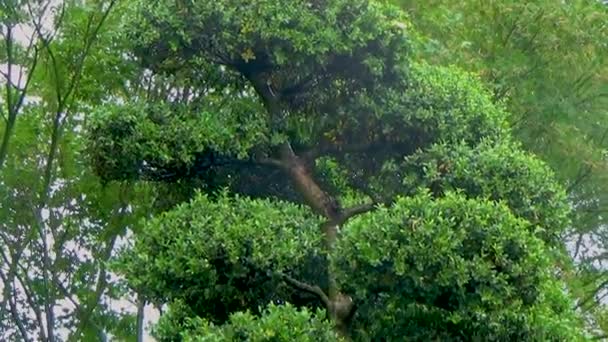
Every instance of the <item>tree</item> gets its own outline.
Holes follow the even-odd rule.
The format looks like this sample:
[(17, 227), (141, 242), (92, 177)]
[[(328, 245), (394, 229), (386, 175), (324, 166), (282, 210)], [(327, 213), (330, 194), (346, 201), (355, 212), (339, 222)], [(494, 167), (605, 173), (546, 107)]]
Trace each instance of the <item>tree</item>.
[(322, 340), (336, 339), (316, 310), (324, 310), (340, 338), (361, 340), (396, 339), (578, 340), (585, 335), (554, 264), (561, 251), (560, 235), (568, 225), (566, 196), (548, 168), (512, 140), (507, 125), (508, 115), (474, 77), (455, 68), (433, 66), (412, 58), (412, 46), (419, 37), (399, 9), (372, 0), (286, 1), (174, 1), (134, 2), (125, 31), (132, 35), (133, 52), (156, 81), (156, 96), (97, 108), (92, 118), (88, 148), (93, 168), (107, 181), (142, 180), (170, 184), (187, 199), (145, 223), (138, 233), (133, 247), (124, 253), (117, 266), (134, 290), (153, 303), (170, 306), (156, 333), (161, 340), (240, 339), (263, 340), (292, 340), (288, 326)]
[[(135, 318), (121, 315), (111, 305), (111, 300), (124, 297), (112, 278), (106, 264), (111, 257), (120, 238), (139, 216), (148, 214), (146, 187), (119, 183), (104, 187), (85, 160), (83, 128), (87, 126), (84, 110), (101, 101), (88, 87), (90, 80), (100, 78), (93, 67), (102, 60), (112, 32), (108, 28), (108, 19), (116, 1), (90, 1), (85, 4), (71, 1), (3, 1), (0, 7), (2, 29), (0, 59), (6, 66), (3, 72), (2, 121), (0, 125), (2, 136), (0, 151), (0, 305), (0, 339), (14, 341), (100, 340), (108, 333), (121, 337), (119, 327), (128, 326)], [(104, 39), (102, 49), (98, 45), (100, 38)], [(113, 84), (106, 82), (106, 91)]]
[[(606, 76), (608, 72), (607, 47), (602, 38), (608, 33), (605, 24), (608, 17), (607, 7), (594, 0), (578, 0), (559, 4), (552, 0), (531, 2), (509, 1), (474, 2), (436, 1), (421, 2), (404, 0), (393, 0), (410, 13), (417, 28), (428, 37), (422, 39), (417, 53), (425, 58), (441, 64), (456, 64), (481, 76), (491, 88), (494, 98), (504, 101), (513, 114), (510, 121), (517, 136), (526, 146), (549, 162), (563, 182), (567, 182), (578, 200), (596, 198), (600, 203), (577, 204), (587, 209), (593, 206), (603, 207), (601, 194), (590, 194), (592, 188), (606, 182), (596, 177), (603, 177), (605, 165), (603, 151), (607, 145), (604, 136), (606, 121), (605, 109), (608, 102), (606, 94)], [(595, 211), (585, 213), (580, 209), (575, 221), (577, 228), (595, 227), (602, 222)]]
[[(604, 267), (606, 252), (606, 168), (608, 85), (608, 47), (604, 38), (608, 33), (608, 8), (598, 1), (590, 0), (559, 2), (549, 0), (529, 2), (515, 1), (425, 1), (393, 0), (409, 13), (415, 25), (425, 36), (419, 43), (417, 51), (420, 57), (438, 64), (455, 64), (480, 76), (490, 88), (495, 99), (503, 100), (512, 114), (509, 120), (516, 137), (523, 142), (525, 148), (536, 153), (554, 169), (559, 180), (567, 186), (568, 197), (573, 207), (571, 228), (563, 238), (570, 241), (570, 254), (576, 259), (578, 268), (569, 273), (571, 288), (579, 299), (579, 306), (585, 311), (594, 312), (606, 292), (608, 277)], [(600, 308), (600, 315), (605, 317), (604, 308)]]

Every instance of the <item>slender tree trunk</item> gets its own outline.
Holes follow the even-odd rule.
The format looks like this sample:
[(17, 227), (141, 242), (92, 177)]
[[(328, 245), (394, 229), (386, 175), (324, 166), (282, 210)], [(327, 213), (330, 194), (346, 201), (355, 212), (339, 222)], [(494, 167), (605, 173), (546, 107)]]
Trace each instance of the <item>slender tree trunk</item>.
[(6, 25), (6, 34), (5, 41), (7, 60), (7, 76), (5, 80), (6, 84), (6, 100), (5, 98), (6, 106), (7, 119), (1, 146), (0, 147), (0, 170), (1, 170), (5, 161), (8, 151), (9, 142), (14, 126), (16, 118), (16, 113), (13, 109), (13, 98), (12, 85), (11, 83), (13, 58), (12, 54), (13, 50), (13, 40), (12, 33), (13, 27), (10, 25)]
[(145, 311), (144, 313), (145, 306), (145, 302), (142, 298), (138, 300), (137, 311), (137, 324), (136, 328), (137, 334), (137, 342), (144, 342), (144, 321)]
[(5, 162), (8, 151), (9, 142), (11, 137), (15, 122), (15, 117), (10, 115), (6, 123), (3, 136), (1, 145), (0, 146), (0, 170), (1, 170)]

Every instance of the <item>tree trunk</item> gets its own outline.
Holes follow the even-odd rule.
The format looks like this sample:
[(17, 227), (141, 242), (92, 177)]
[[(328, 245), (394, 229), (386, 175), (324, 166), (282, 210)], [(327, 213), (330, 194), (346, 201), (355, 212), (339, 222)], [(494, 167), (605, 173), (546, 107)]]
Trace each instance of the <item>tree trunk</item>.
[[(325, 243), (325, 248), (329, 262), (327, 275), (329, 282), (326, 308), (330, 319), (334, 322), (337, 333), (346, 340), (350, 340), (349, 326), (354, 313), (354, 305), (351, 297), (340, 292), (335, 275), (335, 267), (331, 261), (338, 235), (338, 227), (351, 216), (343, 211), (337, 200), (324, 191), (314, 178), (312, 170), (306, 161), (295, 154), (289, 142), (285, 142), (279, 148), (279, 159), (274, 163), (281, 167), (288, 174), (296, 189), (310, 208), (316, 213), (326, 218), (326, 222), (320, 227)], [(279, 99), (271, 90), (269, 85), (265, 80), (265, 75), (252, 73), (246, 70), (240, 71), (249, 79), (265, 106), (273, 123), (282, 118), (282, 110)]]
[(138, 299), (137, 310), (137, 321), (136, 330), (137, 338), (137, 342), (144, 342), (144, 321), (145, 311), (144, 313), (145, 305), (145, 301), (141, 299), (139, 301)]

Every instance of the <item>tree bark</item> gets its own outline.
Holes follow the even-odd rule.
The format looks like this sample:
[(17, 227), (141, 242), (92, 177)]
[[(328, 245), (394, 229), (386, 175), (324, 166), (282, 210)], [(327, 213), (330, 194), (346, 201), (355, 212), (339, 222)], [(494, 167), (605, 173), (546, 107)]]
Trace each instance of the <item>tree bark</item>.
[[(374, 205), (367, 205), (343, 210), (338, 201), (326, 192), (322, 188), (315, 180), (309, 163), (294, 152), (289, 142), (285, 142), (279, 146), (278, 152), (279, 158), (273, 163), (282, 168), (289, 176), (297, 191), (303, 198), (306, 204), (317, 214), (323, 216), (327, 221), (320, 226), (325, 244), (325, 249), (329, 261), (327, 278), (329, 282), (327, 295), (324, 301), (328, 315), (335, 325), (336, 332), (346, 340), (350, 340), (350, 323), (354, 313), (355, 306), (351, 297), (341, 292), (336, 280), (335, 268), (331, 256), (335, 251), (335, 245), (337, 241), (339, 226), (345, 223), (351, 217), (371, 210)], [(271, 90), (261, 74), (245, 74), (262, 100), (273, 122), (282, 118), (282, 109), (278, 98)], [(316, 290), (314, 286), (306, 286), (307, 291)]]
[(137, 342), (144, 342), (144, 319), (145, 311), (144, 313), (145, 306), (145, 302), (142, 298), (138, 300), (137, 309), (137, 323), (136, 330), (137, 338)]

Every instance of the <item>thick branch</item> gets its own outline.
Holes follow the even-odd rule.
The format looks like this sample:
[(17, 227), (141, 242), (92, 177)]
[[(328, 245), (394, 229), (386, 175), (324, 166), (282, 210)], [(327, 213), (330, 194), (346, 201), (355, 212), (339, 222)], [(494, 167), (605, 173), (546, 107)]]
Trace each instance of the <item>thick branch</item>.
[(356, 307), (351, 297), (342, 293), (338, 293), (336, 297), (331, 301), (331, 305), (329, 309), (329, 314), (336, 326), (337, 331), (342, 338), (347, 341), (350, 341), (350, 326), (351, 322), (356, 310)]
[(281, 114), (281, 110), (278, 97), (273, 91), (270, 84), (265, 81), (263, 75), (259, 70), (255, 72), (246, 69), (244, 70), (239, 70), (251, 83), (255, 91), (258, 95), (264, 104), (270, 115), (272, 121), (280, 119)]
[[(314, 179), (305, 160), (295, 154), (289, 142), (284, 142), (279, 148), (280, 160), (272, 162), (273, 165), (283, 167), (289, 175), (295, 186), (297, 191), (303, 196), (306, 203), (312, 208), (314, 212), (331, 220), (336, 220), (339, 216), (339, 206), (336, 200), (323, 191)], [(265, 79), (265, 74), (259, 70), (254, 71), (245, 69), (239, 70), (250, 82), (266, 108), (273, 123), (280, 121), (283, 115), (283, 111), (281, 107), (280, 100)]]
[(311, 86), (314, 82), (315, 81), (315, 77), (311, 74), (298, 83), (286, 88), (281, 90), (280, 93), (281, 98), (288, 98), (300, 93)]
[(377, 207), (377, 203), (368, 203), (362, 204), (344, 209), (340, 214), (338, 225), (342, 225), (343, 224), (350, 219), (356, 216), (369, 212), (373, 210)]
[(315, 180), (306, 161), (295, 154), (288, 141), (280, 147), (280, 164), (289, 175), (296, 189), (302, 196), (307, 204), (312, 208), (314, 212), (332, 221), (339, 219), (340, 207), (337, 201), (323, 190)]
[(319, 286), (313, 286), (309, 284), (299, 281), (287, 275), (282, 274), (281, 276), (284, 281), (295, 288), (315, 295), (322, 301), (326, 308), (330, 308), (330, 301), (328, 297)]
[(144, 323), (145, 307), (146, 303), (145, 299), (142, 298), (138, 298), (137, 307), (137, 313), (136, 318), (137, 316), (136, 325), (136, 338), (137, 342), (143, 342), (144, 340)]
[(0, 147), (0, 168), (2, 168), (8, 152), (8, 146), (16, 118), (17, 113), (13, 111), (12, 91), (11, 87), (12, 87), (11, 79), (12, 75), (12, 62), (13, 64), (12, 53), (13, 44), (12, 37), (12, 26), (6, 25), (7, 31), (5, 40), (6, 48), (8, 72), (6, 76), (6, 106), (8, 115), (3, 137)]
[(263, 165), (276, 167), (284, 169), (286, 168), (286, 166), (282, 161), (278, 159), (268, 158), (261, 158), (253, 160), (253, 164), (258, 164)]

